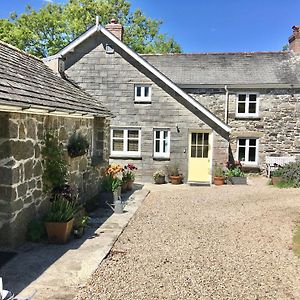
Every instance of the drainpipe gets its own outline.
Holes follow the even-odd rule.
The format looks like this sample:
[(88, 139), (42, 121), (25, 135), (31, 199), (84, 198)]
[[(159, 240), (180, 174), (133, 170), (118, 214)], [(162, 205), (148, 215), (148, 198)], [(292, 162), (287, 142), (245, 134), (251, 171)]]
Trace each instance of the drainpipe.
[(224, 88), (226, 92), (225, 109), (225, 124), (228, 124), (228, 112), (229, 96), (229, 92), (226, 84), (224, 87)]

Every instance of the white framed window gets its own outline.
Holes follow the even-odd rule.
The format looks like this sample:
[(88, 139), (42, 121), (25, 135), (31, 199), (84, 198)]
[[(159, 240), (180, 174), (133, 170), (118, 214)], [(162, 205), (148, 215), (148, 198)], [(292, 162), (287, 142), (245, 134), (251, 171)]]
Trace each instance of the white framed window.
[(151, 102), (151, 85), (149, 84), (136, 84), (134, 87), (134, 91), (135, 95), (134, 100), (136, 102)]
[(114, 156), (140, 157), (141, 155), (141, 129), (139, 128), (115, 128), (111, 129), (111, 155)]
[(258, 150), (259, 140), (256, 138), (238, 138), (237, 141), (237, 160), (238, 160), (247, 165), (257, 165), (258, 163)]
[(154, 158), (169, 158), (170, 156), (170, 130), (166, 129), (154, 129)]
[(236, 114), (237, 117), (258, 117), (259, 115), (259, 95), (256, 93), (240, 93), (238, 94), (237, 95)]

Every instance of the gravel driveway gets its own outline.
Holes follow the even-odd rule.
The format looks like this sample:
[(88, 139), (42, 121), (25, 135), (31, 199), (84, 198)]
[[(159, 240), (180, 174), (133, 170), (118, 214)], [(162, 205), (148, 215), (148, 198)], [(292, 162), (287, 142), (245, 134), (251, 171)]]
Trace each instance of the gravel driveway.
[(196, 299), (300, 299), (300, 260), (295, 257), (291, 248), (293, 231), (295, 227), (295, 222), (300, 220), (300, 189), (288, 189), (280, 190), (267, 185), (265, 179), (252, 179), (250, 186), (194, 187), (183, 186), (177, 187), (168, 185), (155, 187), (114, 246), (108, 258), (102, 263), (89, 281), (79, 292), (76, 299), (122, 300), (165, 299), (179, 300)]

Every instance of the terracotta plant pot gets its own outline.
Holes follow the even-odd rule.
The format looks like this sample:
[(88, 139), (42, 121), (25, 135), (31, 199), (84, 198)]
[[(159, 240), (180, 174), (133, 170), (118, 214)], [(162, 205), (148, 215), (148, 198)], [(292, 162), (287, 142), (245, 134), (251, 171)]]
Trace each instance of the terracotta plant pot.
[(48, 237), (49, 241), (52, 243), (63, 244), (67, 242), (70, 236), (71, 230), (72, 232), (73, 226), (74, 218), (67, 222), (46, 222), (45, 224)]
[(277, 185), (278, 183), (282, 181), (282, 177), (280, 176), (272, 176), (271, 180), (272, 178), (272, 183), (273, 185)]
[(130, 191), (133, 189), (133, 182), (135, 182), (131, 180), (127, 182), (127, 190)]
[(181, 184), (182, 180), (182, 176), (178, 175), (180, 176), (169, 176), (172, 184)]
[(214, 184), (218, 186), (225, 184), (224, 183), (224, 177), (215, 176), (214, 179)]

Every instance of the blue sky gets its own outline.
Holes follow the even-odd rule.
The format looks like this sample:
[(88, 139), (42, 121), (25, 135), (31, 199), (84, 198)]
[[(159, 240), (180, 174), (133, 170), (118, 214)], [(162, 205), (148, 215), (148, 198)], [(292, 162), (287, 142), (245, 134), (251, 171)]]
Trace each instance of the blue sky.
[[(291, 26), (296, 25), (300, 25), (300, 1), (290, 0), (212, 0), (208, 1), (202, 0), (130, 0), (133, 9), (140, 8), (149, 17), (160, 19), (165, 21), (160, 30), (175, 38), (180, 44), (185, 52), (193, 53), (202, 52), (276, 51), (281, 50), (283, 45), (287, 44), (287, 40), (291, 33)], [(0, 18), (7, 18), (10, 12), (14, 11), (23, 12), (26, 2), (37, 8), (46, 3), (44, 0), (0, 0)], [(63, 2), (63, 0), (52, 0), (56, 2)]]

